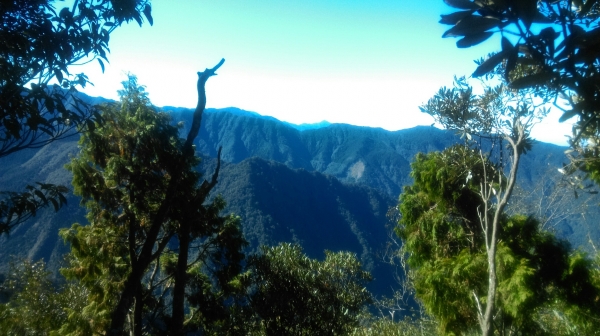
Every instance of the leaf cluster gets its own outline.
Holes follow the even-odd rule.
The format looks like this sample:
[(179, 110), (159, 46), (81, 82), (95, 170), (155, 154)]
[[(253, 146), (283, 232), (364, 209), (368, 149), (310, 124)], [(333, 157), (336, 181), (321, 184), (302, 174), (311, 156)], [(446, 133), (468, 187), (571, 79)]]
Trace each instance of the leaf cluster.
[(0, 195), (4, 196), (0, 201), (0, 235), (4, 233), (8, 234), (13, 227), (24, 222), (35, 215), (40, 208), (52, 205), (53, 209), (56, 211), (68, 202), (64, 195), (68, 190), (66, 187), (43, 183), (36, 183), (38, 186), (27, 185), (24, 192), (5, 192), (0, 191)]
[(499, 172), (496, 166), (472, 149), (462, 145), (456, 145), (443, 151), (417, 155), (411, 165), (414, 184), (406, 187), (400, 197), (399, 208), (402, 215), (395, 233), (404, 241), (404, 247), (414, 252), (409, 261), (410, 267), (421, 267), (425, 261), (456, 256), (464, 247), (477, 252), (483, 243), (479, 219), (479, 212), (483, 205), (479, 192), (480, 184), (484, 182), (484, 177), (499, 181)]
[(368, 272), (363, 271), (359, 262), (353, 254), (346, 252), (325, 252), (326, 256), (324, 261), (307, 258), (298, 245), (282, 244), (275, 247), (263, 248), (263, 254), (253, 257), (250, 261), (251, 274), (255, 288), (250, 300), (251, 307), (261, 319), (261, 324), (267, 335), (309, 335), (313, 334), (326, 335), (336, 335), (345, 334), (358, 325), (358, 318), (362, 308), (370, 299), (370, 295), (365, 286), (371, 278)]
[(459, 132), (467, 143), (475, 140), (479, 140), (478, 146), (482, 147), (481, 139), (486, 139), (492, 143), (508, 139), (517, 140), (521, 131), (524, 131), (524, 138), (519, 147), (519, 153), (525, 153), (530, 150), (533, 144), (532, 140), (528, 138), (532, 122), (542, 119), (549, 111), (545, 108), (540, 108), (541, 103), (534, 104), (533, 99), (538, 96), (537, 92), (526, 92), (511, 89), (504, 84), (490, 85), (488, 81), (482, 79), (483, 94), (474, 94), (472, 86), (468, 84), (464, 77), (455, 78), (454, 87), (450, 88), (443, 87), (424, 105), (420, 107), (421, 112), (429, 114), (440, 124), (445, 128)]

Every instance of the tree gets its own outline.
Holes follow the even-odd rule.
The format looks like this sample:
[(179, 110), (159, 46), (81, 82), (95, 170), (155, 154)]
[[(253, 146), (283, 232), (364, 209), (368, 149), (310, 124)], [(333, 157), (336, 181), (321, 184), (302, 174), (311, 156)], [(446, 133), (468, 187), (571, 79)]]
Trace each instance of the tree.
[[(483, 171), (480, 175), (478, 196), (480, 202), (472, 203), (480, 205), (470, 210), (477, 215), (477, 221), (470, 220), (470, 225), (475, 225), (481, 229), (484, 239), (488, 268), (488, 283), (484, 309), (481, 305), (483, 301), (476, 297), (479, 311), (479, 321), (483, 335), (488, 335), (493, 332), (492, 320), (494, 315), (497, 283), (496, 264), (496, 255), (502, 216), (514, 189), (521, 155), (532, 147), (528, 136), (532, 121), (536, 119), (536, 113), (544, 114), (546, 110), (534, 108), (533, 98), (508, 89), (503, 83), (491, 88), (483, 81), (484, 93), (477, 96), (463, 78), (456, 81), (456, 87), (452, 89), (442, 88), (421, 110), (431, 115), (441, 124), (447, 128), (460, 131), (468, 142), (474, 136), (480, 140), (479, 145), (481, 146), (481, 139), (489, 141), (491, 146), (490, 154), (484, 157), (483, 147), (479, 148), (480, 164)], [(500, 161), (496, 165), (491, 165), (486, 162), (494, 156)], [(507, 158), (507, 177), (503, 173), (504, 157)], [(503, 143), (508, 143), (508, 151), (503, 148)], [(467, 175), (465, 183), (474, 176)]]
[[(93, 119), (100, 118), (96, 110), (75, 95), (77, 86), (85, 86), (89, 79), (82, 73), (74, 75), (69, 71), (75, 64), (97, 60), (103, 69), (107, 58), (110, 34), (124, 23), (133, 20), (142, 25), (142, 14), (152, 25), (151, 7), (148, 0), (75, 0), (71, 8), (65, 7), (57, 12), (52, 0), (9, 0), (0, 4), (0, 57), (0, 158), (27, 148), (38, 148), (57, 140), (73, 135), (77, 128), (93, 127)], [(67, 188), (46, 184), (29, 185), (26, 192), (3, 192), (3, 197), (0, 201), (0, 234), (7, 233), (16, 225), (35, 215), (37, 210), (51, 204), (56, 211), (66, 202), (63, 196)], [(54, 78), (59, 83), (49, 85)]]
[[(559, 301), (562, 314), (569, 314), (573, 317), (597, 314), (600, 307), (597, 300), (600, 291), (593, 281), (591, 263), (580, 254), (572, 252), (567, 243), (540, 229), (540, 223), (532, 217), (517, 215), (509, 217), (503, 213), (499, 215), (496, 234), (497, 244), (494, 264), (489, 261), (489, 233), (482, 229), (486, 199), (481, 196), (482, 186), (491, 181), (499, 181), (488, 187), (501, 190), (507, 182), (502, 180), (498, 166), (475, 150), (463, 145), (456, 145), (443, 151), (417, 155), (412, 165), (413, 186), (407, 187), (400, 198), (401, 218), (396, 232), (404, 241), (403, 252), (408, 254), (408, 260), (417, 294), (429, 313), (436, 317), (443, 333), (458, 334), (473, 330), (478, 326), (483, 334), (492, 334), (494, 329), (501, 334), (544, 334), (539, 322), (541, 309), (554, 309)], [(482, 307), (492, 307), (493, 313), (488, 330), (482, 320), (486, 316)], [(490, 297), (490, 267), (495, 267), (495, 295)], [(587, 323), (578, 325), (585, 330), (594, 330)], [(491, 306), (488, 300), (494, 300)]]
[[(227, 285), (241, 270), (242, 248), (246, 244), (241, 234), (238, 218), (218, 216), (225, 204), (219, 197), (205, 204), (209, 193), (217, 182), (220, 160), (210, 181), (201, 182), (201, 175), (193, 169), (199, 162), (192, 144), (198, 133), (206, 101), (204, 88), (206, 82), (225, 61), (221, 61), (216, 67), (199, 72), (198, 87), (199, 99), (190, 130), (185, 140), (179, 137), (179, 128), (170, 124), (170, 117), (163, 113), (157, 113), (150, 103), (144, 88), (138, 85), (134, 76), (125, 81), (120, 103), (101, 107), (103, 120), (101, 124), (97, 123), (94, 132), (85, 132), (81, 138), (82, 153), (67, 166), (73, 172), (75, 192), (81, 196), (88, 209), (89, 226), (84, 227), (77, 224), (61, 233), (72, 246), (72, 257), (70, 267), (62, 272), (69, 278), (79, 279), (91, 292), (89, 311), (94, 310), (96, 326), (91, 329), (114, 335), (122, 334), (128, 315), (135, 335), (143, 333), (147, 306), (162, 309), (165, 294), (171, 297), (170, 312), (159, 314), (168, 325), (172, 335), (184, 334), (185, 302), (192, 279), (196, 279), (196, 288), (203, 289), (201, 271), (210, 272), (208, 286), (222, 289), (221, 301), (234, 290)], [(133, 306), (132, 315), (127, 314)]]
[(368, 272), (362, 270), (360, 263), (353, 254), (346, 252), (334, 253), (326, 250), (324, 262), (312, 259), (303, 254), (300, 245), (281, 244), (272, 248), (263, 247), (262, 254), (254, 257), (250, 260), (251, 283), (255, 286), (255, 291), (250, 298), (250, 305), (259, 317), (267, 335), (339, 335), (346, 334), (358, 325), (358, 318), (364, 305), (370, 300), (370, 295), (365, 286), (371, 278)]
[(600, 2), (596, 0), (564, 0), (554, 1), (522, 0), (518, 1), (502, 0), (474, 1), (466, 0), (444, 0), (448, 5), (461, 10), (447, 15), (442, 15), (441, 23), (454, 26), (444, 33), (443, 37), (461, 37), (456, 46), (464, 48), (479, 44), (495, 34), (502, 35), (501, 50), (481, 62), (472, 77), (482, 76), (494, 70), (499, 64), (504, 63), (503, 76), (513, 89), (538, 88), (553, 96), (554, 105), (563, 110), (562, 121), (577, 117), (570, 143), (575, 152), (571, 155), (575, 166), (589, 172), (596, 182), (600, 181), (599, 141), (600, 137), (600, 78), (598, 74), (600, 69)]

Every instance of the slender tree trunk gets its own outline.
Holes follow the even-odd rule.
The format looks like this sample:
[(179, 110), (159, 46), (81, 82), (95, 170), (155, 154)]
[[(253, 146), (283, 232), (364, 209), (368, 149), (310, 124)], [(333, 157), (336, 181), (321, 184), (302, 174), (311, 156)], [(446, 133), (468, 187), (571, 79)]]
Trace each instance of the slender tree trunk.
[[(172, 308), (172, 322), (170, 332), (172, 336), (184, 335), (185, 305), (185, 290), (188, 278), (187, 275), (189, 252), (189, 246), (191, 242), (191, 221), (185, 221), (180, 227), (178, 235), (179, 241), (179, 246), (180, 250), (178, 256), (177, 267), (175, 272)], [(195, 199), (192, 202), (192, 204), (203, 204), (208, 194), (217, 183), (218, 176), (220, 169), (221, 148), (219, 148), (217, 158), (217, 164), (210, 183), (205, 181), (199, 189)]]
[(176, 272), (175, 270), (172, 308), (172, 322), (170, 330), (170, 336), (178, 336), (183, 335), (183, 328), (185, 313), (184, 309), (185, 297), (185, 290), (187, 283), (188, 252), (190, 240), (190, 230), (189, 225), (185, 222), (180, 229), (179, 240), (179, 244), (180, 248), (178, 258)]
[(133, 302), (134, 295), (138, 290), (140, 276), (137, 276), (133, 270), (129, 275), (126, 281), (118, 303), (111, 316), (111, 323), (109, 328), (106, 333), (107, 335), (118, 336), (123, 335), (123, 328), (127, 314)]
[[(515, 121), (516, 133), (514, 137), (504, 137), (509, 143), (513, 154), (513, 159), (507, 181), (506, 188), (504, 192), (499, 191), (498, 198), (490, 233), (490, 227), (486, 224), (486, 239), (490, 239), (486, 243), (486, 249), (488, 257), (488, 289), (486, 307), (484, 314), (480, 321), (483, 336), (489, 336), (494, 334), (493, 321), (495, 310), (495, 300), (497, 288), (496, 257), (498, 236), (497, 238), (502, 213), (512, 194), (516, 180), (521, 153), (519, 149), (525, 139), (525, 134), (523, 126)], [(486, 212), (483, 216), (487, 216), (488, 203), (486, 206)], [(487, 204), (490, 200), (489, 197), (485, 201)]]
[(142, 336), (142, 326), (143, 328), (142, 319), (143, 308), (144, 306), (143, 301), (142, 288), (141, 284), (139, 284), (137, 290), (135, 298), (134, 313), (134, 336)]
[[(485, 336), (493, 335), (494, 332), (493, 327), (493, 315), (495, 311), (495, 299), (497, 286), (496, 267), (495, 259), (496, 255), (496, 242), (494, 238), (491, 243), (490, 249), (488, 252), (488, 289), (486, 305), (486, 309), (483, 318), (481, 327), (482, 329), (482, 335)], [(496, 223), (494, 223), (492, 237), (494, 237), (497, 227)]]

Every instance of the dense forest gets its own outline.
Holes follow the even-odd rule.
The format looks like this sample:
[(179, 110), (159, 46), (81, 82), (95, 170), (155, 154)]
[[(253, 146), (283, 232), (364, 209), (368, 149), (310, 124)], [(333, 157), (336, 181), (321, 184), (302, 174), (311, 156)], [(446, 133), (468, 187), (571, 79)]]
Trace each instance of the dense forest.
[[(600, 182), (599, 131), (600, 82), (598, 78), (600, 1), (499, 1), (444, 0), (456, 12), (442, 16), (440, 23), (451, 26), (443, 37), (458, 37), (457, 47), (468, 48), (500, 34), (501, 50), (479, 59), (471, 77), (484, 89), (479, 93), (465, 77), (456, 78), (453, 88), (441, 88), (421, 109), (446, 130), (427, 127), (395, 132), (333, 124), (298, 127), (235, 109), (209, 112), (206, 108), (206, 87), (226, 59), (198, 73), (196, 109), (156, 108), (135, 76), (130, 74), (119, 90), (120, 101), (89, 98), (76, 90), (91, 83), (85, 74), (72, 75), (68, 70), (79, 61), (97, 60), (102, 68), (108, 60), (110, 33), (127, 23), (154, 24), (149, 0), (82, 0), (62, 9), (49, 0), (12, 1), (0, 3), (0, 54), (0, 257), (0, 335), (475, 335), (592, 335), (600, 333), (600, 257), (596, 250), (599, 235), (597, 186)], [(548, 106), (560, 99), (563, 120), (576, 120), (568, 149), (534, 142), (530, 137), (532, 126), (548, 117)]]

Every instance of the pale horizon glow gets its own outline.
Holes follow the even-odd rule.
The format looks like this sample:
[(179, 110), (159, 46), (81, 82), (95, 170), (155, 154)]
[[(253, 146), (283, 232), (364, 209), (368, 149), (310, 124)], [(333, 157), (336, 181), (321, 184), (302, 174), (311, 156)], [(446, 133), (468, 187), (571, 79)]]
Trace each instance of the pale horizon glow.
[[(292, 1), (282, 0), (242, 1), (152, 0), (154, 27), (146, 23), (141, 28), (134, 22), (119, 28), (111, 35), (109, 61), (103, 74), (97, 62), (70, 69), (72, 73), (85, 72), (95, 85), (82, 90), (89, 95), (115, 99), (127, 72), (136, 75), (140, 84), (145, 85), (153, 104), (159, 106), (194, 107), (196, 103), (196, 72), (215, 66), (222, 57), (227, 61), (207, 83), (207, 107), (219, 108), (236, 107), (295, 124), (329, 122), (382, 128), (392, 131), (433, 123), (433, 119), (418, 109), (443, 86), (451, 86), (454, 76), (470, 75), (477, 67), (473, 61), (500, 47), (497, 38), (473, 48), (457, 49), (455, 39), (442, 39), (441, 35), (448, 27), (438, 23), (440, 15), (453, 11), (440, 0), (405, 1), (321, 0)], [(559, 115), (552, 115), (535, 127), (532, 134), (541, 141), (565, 145), (571, 126), (557, 123)], [(55, 7), (62, 8), (59, 0)]]

